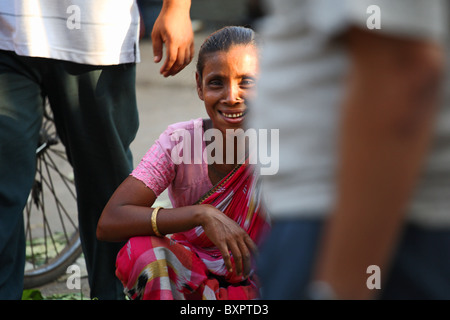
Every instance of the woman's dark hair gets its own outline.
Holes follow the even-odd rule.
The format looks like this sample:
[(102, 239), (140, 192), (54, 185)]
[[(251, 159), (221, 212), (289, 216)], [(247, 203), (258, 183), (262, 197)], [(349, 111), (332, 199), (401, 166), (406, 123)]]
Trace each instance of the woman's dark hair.
[(258, 48), (258, 42), (256, 38), (256, 33), (251, 29), (246, 27), (238, 26), (226, 26), (214, 32), (206, 38), (201, 46), (198, 54), (198, 58), (196, 68), (198, 73), (201, 79), (203, 70), (205, 63), (206, 56), (212, 53), (221, 51), (226, 53), (233, 45), (254, 45)]

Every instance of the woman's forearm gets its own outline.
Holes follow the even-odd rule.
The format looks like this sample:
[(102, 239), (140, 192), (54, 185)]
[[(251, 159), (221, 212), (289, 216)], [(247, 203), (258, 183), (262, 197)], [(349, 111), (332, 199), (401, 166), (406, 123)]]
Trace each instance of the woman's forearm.
[[(156, 224), (160, 234), (171, 234), (189, 230), (198, 226), (202, 226), (207, 237), (220, 251), (223, 257), (226, 268), (231, 272), (235, 266), (237, 274), (249, 275), (251, 267), (251, 254), (256, 251), (256, 246), (246, 231), (233, 220), (212, 205), (205, 204), (176, 208), (160, 209), (156, 217)], [(152, 215), (156, 194), (140, 181), (132, 177), (128, 177), (117, 189), (105, 207), (97, 226), (97, 239), (104, 241), (125, 241), (132, 237), (139, 236), (155, 236), (152, 226)], [(234, 265), (231, 259), (231, 254), (234, 258)]]
[[(122, 205), (114, 208), (112, 212), (106, 211), (105, 217), (100, 220), (97, 230), (97, 236), (100, 240), (107, 241), (123, 241), (135, 236), (144, 236), (155, 235), (152, 227), (151, 218), (154, 208), (144, 206), (130, 205)], [(160, 209), (157, 216), (157, 227), (160, 233), (165, 234), (169, 234), (186, 231), (202, 224), (202, 217), (209, 209), (201, 205), (195, 205), (176, 208)]]

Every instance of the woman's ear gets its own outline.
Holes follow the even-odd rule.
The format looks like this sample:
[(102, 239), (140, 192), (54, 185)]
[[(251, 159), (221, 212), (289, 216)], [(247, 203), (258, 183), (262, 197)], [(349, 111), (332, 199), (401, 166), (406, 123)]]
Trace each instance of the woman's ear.
[(199, 74), (198, 73), (197, 71), (196, 74), (196, 78), (197, 92), (199, 97), (203, 102), (203, 93), (202, 84), (202, 80)]

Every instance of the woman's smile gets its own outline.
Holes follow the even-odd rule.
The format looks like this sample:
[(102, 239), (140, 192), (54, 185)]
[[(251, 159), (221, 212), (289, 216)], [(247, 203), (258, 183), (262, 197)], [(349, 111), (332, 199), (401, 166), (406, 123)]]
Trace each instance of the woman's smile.
[(229, 111), (224, 111), (218, 110), (219, 114), (223, 116), (224, 120), (232, 124), (234, 124), (241, 123), (244, 119), (245, 113), (246, 115), (246, 110), (242, 111), (237, 110)]

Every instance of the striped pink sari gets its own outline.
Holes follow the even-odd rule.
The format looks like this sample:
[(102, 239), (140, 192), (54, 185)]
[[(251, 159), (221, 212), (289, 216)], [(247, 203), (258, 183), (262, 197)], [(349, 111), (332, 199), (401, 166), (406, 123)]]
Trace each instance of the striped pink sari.
[[(227, 271), (221, 253), (206, 236), (200, 226), (187, 231), (160, 238), (151, 236), (131, 238), (118, 254), (116, 269), (116, 274), (123, 284), (126, 292), (131, 299), (228, 299), (232, 300), (255, 299), (259, 297), (259, 287), (254, 268), (247, 279)], [(254, 166), (247, 164), (239, 165), (195, 204), (209, 204), (213, 205), (240, 225), (257, 244), (261, 243), (270, 228), (270, 224), (263, 208), (260, 196), (260, 185), (257, 173)]]

